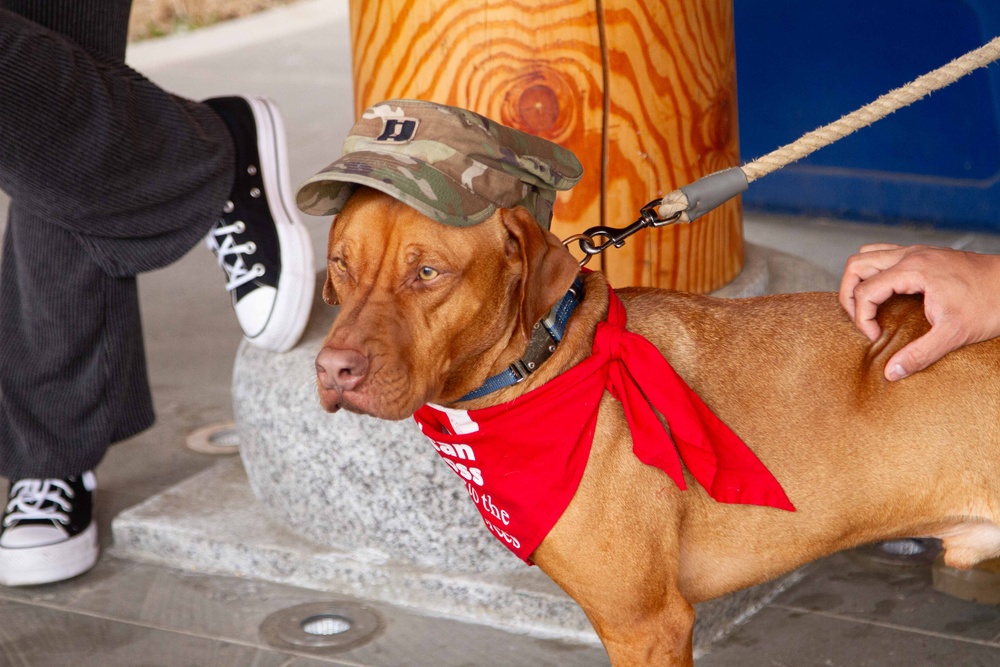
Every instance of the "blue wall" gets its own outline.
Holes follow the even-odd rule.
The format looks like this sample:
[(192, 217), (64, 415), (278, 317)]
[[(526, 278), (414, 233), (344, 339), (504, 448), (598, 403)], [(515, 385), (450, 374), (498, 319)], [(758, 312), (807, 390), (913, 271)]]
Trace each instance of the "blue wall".
[[(741, 158), (745, 163), (845, 114), (891, 90), (1000, 35), (1000, 0), (734, 0), (735, 13)], [(1000, 64), (995, 63), (851, 136), (754, 183), (744, 195), (745, 208), (884, 222), (929, 222), (936, 226), (1000, 231)]]

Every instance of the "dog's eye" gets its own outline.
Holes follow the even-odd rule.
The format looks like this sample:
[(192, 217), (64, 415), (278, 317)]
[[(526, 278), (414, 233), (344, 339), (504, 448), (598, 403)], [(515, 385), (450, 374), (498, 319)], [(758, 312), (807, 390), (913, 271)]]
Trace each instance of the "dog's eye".
[(424, 281), (428, 281), (435, 278), (440, 274), (437, 270), (429, 266), (425, 266), (420, 268), (418, 272), (418, 276), (420, 280)]
[(331, 260), (334, 265), (339, 271), (343, 272), (347, 272), (347, 265), (343, 258), (337, 257)]

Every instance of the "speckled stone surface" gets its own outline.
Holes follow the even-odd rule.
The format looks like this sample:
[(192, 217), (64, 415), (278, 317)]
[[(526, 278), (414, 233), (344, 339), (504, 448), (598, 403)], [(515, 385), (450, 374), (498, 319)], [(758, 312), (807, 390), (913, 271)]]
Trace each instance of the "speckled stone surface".
[[(225, 462), (115, 519), (115, 552), (126, 557), (215, 572), (241, 574), (396, 603), (519, 630), (591, 641), (596, 640), (582, 612), (542, 573), (521, 563), (487, 531), (457, 476), (442, 462), (411, 420), (388, 422), (341, 412), (330, 416), (320, 408), (315, 392), (313, 361), (336, 310), (317, 301), (303, 342), (288, 354), (272, 355), (243, 344), (235, 364), (233, 388), (234, 411), (241, 438), (240, 451), (246, 474)], [(715, 295), (733, 298), (779, 291), (835, 290), (835, 278), (801, 259), (748, 244), (746, 267), (738, 278)], [(781, 580), (699, 605), (695, 644), (704, 646), (738, 619), (752, 612), (783, 585)]]

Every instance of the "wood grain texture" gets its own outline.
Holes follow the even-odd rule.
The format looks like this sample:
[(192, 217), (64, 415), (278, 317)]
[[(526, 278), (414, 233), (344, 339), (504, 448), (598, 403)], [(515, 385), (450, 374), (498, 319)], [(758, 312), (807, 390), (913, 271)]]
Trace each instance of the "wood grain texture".
[[(468, 108), (512, 126), (560, 143), (578, 155), (586, 171), (579, 185), (559, 197), (552, 231), (563, 238), (598, 224), (620, 227), (632, 223), (644, 203), (710, 172), (738, 164), (732, 0), (535, 0), (350, 0), (356, 112), (389, 97), (421, 98)], [(740, 204), (734, 201), (688, 225), (645, 231), (631, 238), (622, 249), (610, 249), (590, 265), (600, 264), (614, 286), (647, 285), (704, 292), (716, 289), (740, 273), (743, 257)]]

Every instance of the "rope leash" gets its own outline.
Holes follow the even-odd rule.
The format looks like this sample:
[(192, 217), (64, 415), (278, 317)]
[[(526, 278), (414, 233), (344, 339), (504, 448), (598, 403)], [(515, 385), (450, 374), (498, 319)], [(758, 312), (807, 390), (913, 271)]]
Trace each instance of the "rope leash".
[[(744, 165), (713, 173), (651, 202), (641, 209), (639, 220), (622, 230), (596, 226), (563, 242), (578, 241), (585, 255), (582, 265), (592, 256), (611, 246), (622, 247), (625, 238), (644, 228), (691, 221), (745, 191), (750, 183), (771, 173), (882, 119), (892, 113), (915, 102), (973, 72), (1000, 59), (1000, 37), (996, 37), (986, 44), (884, 95), (838, 120), (810, 132), (793, 142)], [(599, 246), (592, 242), (597, 237), (605, 237), (605, 241)]]

